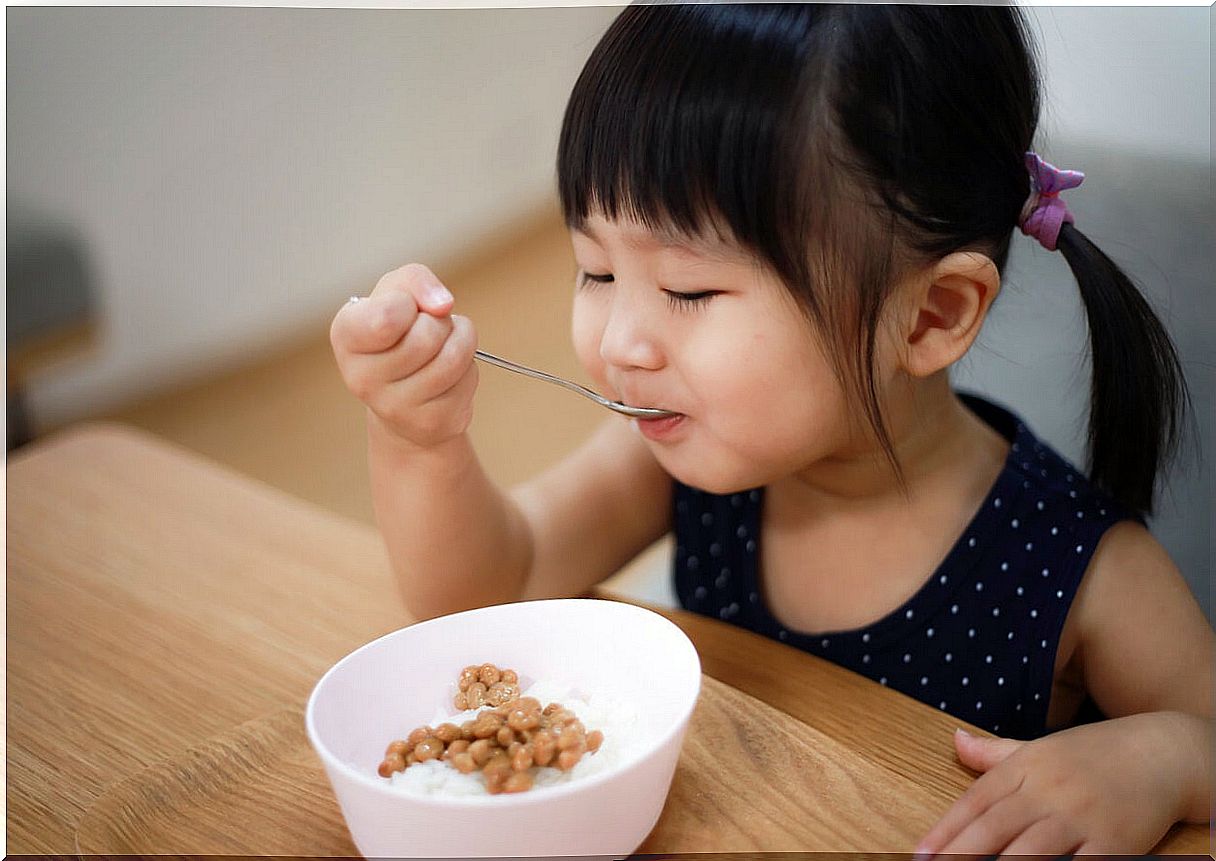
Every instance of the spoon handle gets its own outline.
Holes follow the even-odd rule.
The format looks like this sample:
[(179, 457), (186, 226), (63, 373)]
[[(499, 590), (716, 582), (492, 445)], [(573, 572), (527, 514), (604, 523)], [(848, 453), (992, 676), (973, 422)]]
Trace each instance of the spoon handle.
[(607, 407), (611, 402), (594, 392), (578, 384), (550, 374), (515, 363), (479, 349), (475, 351), (475, 357), (485, 362), (522, 375), (556, 384), (589, 398)]
[(592, 400), (609, 409), (628, 416), (644, 418), (659, 418), (675, 415), (665, 410), (629, 406), (617, 401), (612, 401), (580, 385), (548, 373), (515, 363), (479, 349), (473, 354), (479, 360), (522, 375), (558, 385)]

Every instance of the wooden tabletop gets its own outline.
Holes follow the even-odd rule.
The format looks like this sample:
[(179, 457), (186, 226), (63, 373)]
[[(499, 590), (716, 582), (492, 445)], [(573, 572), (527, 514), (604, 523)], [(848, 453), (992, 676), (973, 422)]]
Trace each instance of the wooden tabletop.
[[(75, 428), (18, 453), (8, 465), (7, 693), (8, 781), (7, 849), (11, 853), (352, 854), (319, 765), (305, 750), (298, 717), (313, 685), (328, 667), (359, 645), (409, 623), (376, 532), (118, 424)], [(662, 611), (688, 634), (700, 653), (707, 681), (662, 819), (641, 852), (770, 851), (906, 852), (975, 777), (956, 762), (950, 736), (960, 721), (803, 652), (714, 620), (682, 612)], [(266, 773), (270, 746), (292, 744), (304, 751), (284, 767), (299, 768), (291, 803), (262, 810), (257, 824), (237, 825), (242, 802), (224, 773), (244, 769), (243, 781), (284, 780)], [(1207, 853), (1206, 827), (1173, 828), (1158, 853)], [(716, 780), (715, 745), (770, 771)]]

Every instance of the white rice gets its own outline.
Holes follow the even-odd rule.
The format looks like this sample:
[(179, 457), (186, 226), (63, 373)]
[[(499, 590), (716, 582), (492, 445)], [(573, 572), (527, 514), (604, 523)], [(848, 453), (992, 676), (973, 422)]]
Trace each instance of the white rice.
[[(634, 710), (602, 696), (585, 695), (571, 687), (545, 682), (536, 682), (520, 694), (536, 698), (543, 706), (555, 701), (574, 712), (588, 732), (598, 729), (605, 735), (601, 747), (594, 753), (585, 753), (572, 770), (564, 772), (555, 767), (533, 767), (534, 786), (531, 792), (585, 778), (610, 769), (622, 761), (627, 741), (636, 739), (638, 716)], [(391, 785), (397, 790), (414, 795), (460, 797), (489, 795), (482, 772), (478, 770), (465, 775), (445, 761), (436, 759), (414, 764), (391, 776)], [(453, 713), (436, 712), (430, 726), (447, 722), (459, 725), (492, 706)]]

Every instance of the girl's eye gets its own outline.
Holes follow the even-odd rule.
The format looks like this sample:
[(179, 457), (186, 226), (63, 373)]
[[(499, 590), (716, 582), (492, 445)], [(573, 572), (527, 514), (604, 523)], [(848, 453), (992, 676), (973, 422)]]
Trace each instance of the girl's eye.
[(691, 310), (703, 306), (707, 303), (721, 291), (713, 291), (683, 292), (667, 290), (665, 292), (670, 307), (675, 310)]
[(579, 287), (586, 287), (594, 285), (612, 283), (615, 277), (610, 273), (604, 274), (595, 274), (584, 271), (580, 271), (578, 281)]

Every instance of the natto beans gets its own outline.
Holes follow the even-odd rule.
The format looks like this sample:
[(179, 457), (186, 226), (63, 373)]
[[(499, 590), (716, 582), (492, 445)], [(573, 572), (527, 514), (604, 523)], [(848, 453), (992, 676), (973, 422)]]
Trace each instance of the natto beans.
[(602, 745), (603, 735), (598, 729), (588, 733), (576, 714), (555, 702), (543, 707), (537, 698), (520, 696), (518, 673), (488, 663), (465, 667), (460, 674), (454, 705), (460, 711), (491, 706), (463, 724), (444, 723), (436, 727), (422, 726), (411, 731), (405, 740), (391, 741), (377, 772), (386, 779), (416, 763), (436, 759), (445, 760), (464, 775), (480, 769), (490, 794), (528, 791), (533, 785), (533, 767), (551, 766), (569, 772), (586, 753), (594, 753)]

